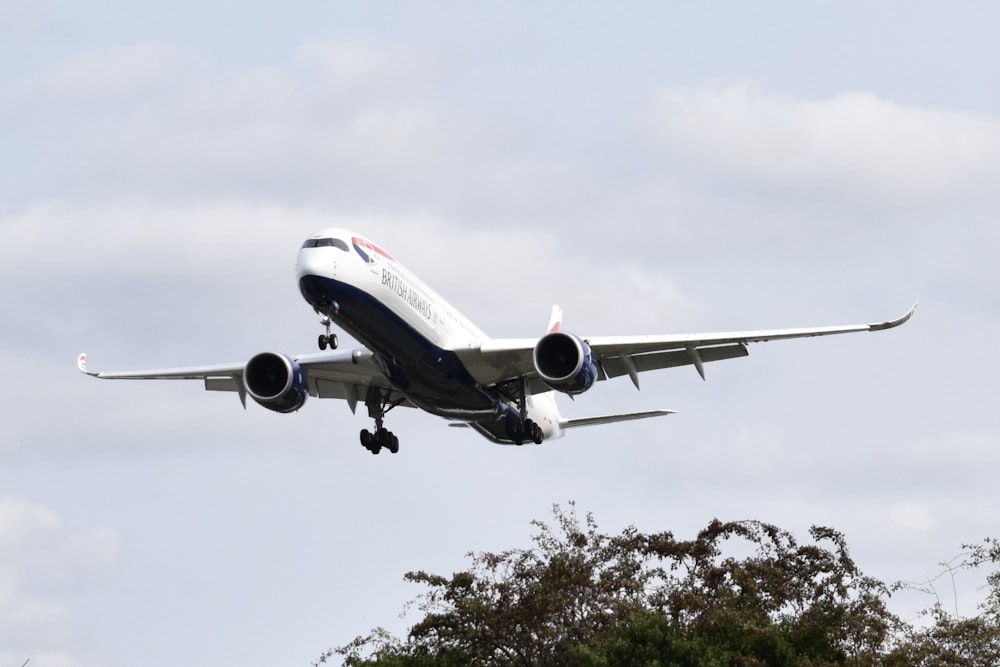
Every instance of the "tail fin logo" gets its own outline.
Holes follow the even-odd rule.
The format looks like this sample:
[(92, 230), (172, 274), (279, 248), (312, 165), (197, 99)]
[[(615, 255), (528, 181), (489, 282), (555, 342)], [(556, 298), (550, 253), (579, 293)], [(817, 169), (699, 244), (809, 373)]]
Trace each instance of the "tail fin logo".
[(559, 331), (562, 325), (563, 313), (561, 307), (557, 305), (553, 305), (548, 324), (546, 329), (546, 333), (551, 333)]
[(379, 255), (390, 260), (394, 260), (386, 251), (373, 243), (365, 239), (357, 237), (352, 237), (352, 245), (356, 251), (366, 263), (371, 263), (375, 254)]

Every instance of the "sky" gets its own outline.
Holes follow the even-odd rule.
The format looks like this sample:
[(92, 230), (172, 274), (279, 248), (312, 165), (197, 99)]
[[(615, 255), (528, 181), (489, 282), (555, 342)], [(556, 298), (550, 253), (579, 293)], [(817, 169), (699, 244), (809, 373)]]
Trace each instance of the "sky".
[[(457, 3), (303, 1), (134, 3), (0, 0), (0, 405), (0, 664), (52, 667), (197, 664), (302, 665), (378, 625), (402, 634), (417, 618), (399, 614), (423, 589), (402, 579), (409, 569), (449, 574), (467, 565), (466, 552), (528, 547), (534, 520), (571, 501), (610, 534), (629, 526), (691, 538), (712, 519), (771, 521), (804, 539), (813, 523), (842, 531), (861, 570), (887, 581), (929, 579), (967, 543), (999, 536), (997, 377), (1000, 370), (1000, 224), (999, 5), (988, 2)], [(298, 292), (293, 269), (302, 239), (330, 225), (350, 227), (380, 244), (493, 337), (541, 334), (553, 302), (565, 308), (564, 328), (584, 336), (738, 330), (883, 321), (921, 302), (911, 322), (890, 332), (752, 345), (749, 358), (708, 365), (705, 383), (691, 367), (644, 374), (640, 393), (624, 378), (602, 384), (560, 407), (568, 417), (665, 407), (679, 411), (667, 418), (577, 430), (543, 446), (501, 447), (416, 410), (393, 411), (386, 423), (401, 439), (400, 454), (373, 457), (358, 444), (369, 418), (336, 401), (309, 400), (300, 412), (284, 416), (187, 382), (98, 382), (76, 372), (75, 357), (85, 350), (94, 369), (118, 370), (246, 360), (259, 351), (312, 352), (321, 326)], [(908, 619), (935, 601), (970, 615), (984, 595), (975, 577), (943, 577), (930, 594), (898, 593), (889, 606)]]

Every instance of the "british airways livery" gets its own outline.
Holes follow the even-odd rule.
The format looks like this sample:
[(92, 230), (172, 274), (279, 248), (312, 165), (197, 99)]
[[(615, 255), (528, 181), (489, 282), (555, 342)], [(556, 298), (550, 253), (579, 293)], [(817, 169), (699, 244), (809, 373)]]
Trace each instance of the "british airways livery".
[[(244, 362), (141, 371), (95, 372), (87, 369), (85, 353), (77, 361), (82, 372), (101, 379), (195, 379), (203, 381), (207, 390), (236, 392), (245, 408), (247, 396), (269, 410), (285, 413), (299, 410), (309, 397), (345, 399), (353, 413), (361, 402), (374, 422), (374, 431), (361, 430), (361, 444), (375, 455), (384, 448), (396, 454), (400, 441), (384, 424), (387, 413), (395, 407), (415, 407), (451, 421), (453, 426), (470, 427), (495, 443), (517, 445), (562, 437), (567, 428), (662, 416), (673, 411), (655, 410), (572, 419), (561, 417), (555, 399), (557, 391), (573, 396), (589, 390), (596, 382), (627, 375), (638, 390), (640, 372), (692, 364), (704, 380), (704, 363), (747, 356), (747, 343), (887, 329), (906, 323), (916, 306), (897, 319), (873, 324), (681, 335), (592, 337), (576, 335), (562, 328), (562, 310), (554, 305), (545, 333), (538, 338), (492, 339), (376, 244), (351, 231), (330, 228), (308, 239), (299, 250), (296, 269), (301, 294), (320, 316), (325, 332), (318, 337), (319, 352), (291, 356), (265, 351)], [(339, 351), (334, 325), (354, 336), (364, 347)]]

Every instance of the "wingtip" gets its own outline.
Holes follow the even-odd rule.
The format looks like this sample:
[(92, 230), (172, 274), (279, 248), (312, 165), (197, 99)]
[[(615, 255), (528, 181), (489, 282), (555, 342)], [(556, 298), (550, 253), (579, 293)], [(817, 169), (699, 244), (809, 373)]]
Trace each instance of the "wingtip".
[(869, 327), (869, 331), (880, 331), (897, 327), (907, 322), (912, 316), (920, 303), (917, 300), (905, 314), (895, 319), (880, 323), (870, 324)]
[(94, 372), (88, 371), (87, 366), (87, 353), (81, 353), (78, 357), (77, 364), (79, 371), (87, 375), (94, 376), (98, 374)]

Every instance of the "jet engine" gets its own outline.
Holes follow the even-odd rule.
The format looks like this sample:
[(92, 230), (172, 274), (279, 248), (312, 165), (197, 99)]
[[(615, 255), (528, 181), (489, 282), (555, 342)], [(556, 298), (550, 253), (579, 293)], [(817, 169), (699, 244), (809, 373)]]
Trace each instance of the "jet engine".
[(305, 373), (296, 362), (284, 354), (267, 352), (256, 355), (248, 361), (243, 373), (243, 381), (246, 391), (257, 403), (266, 408), (281, 413), (286, 413), (298, 410), (305, 402), (308, 396), (308, 392)]
[(557, 331), (546, 334), (538, 341), (533, 352), (534, 365), (541, 378), (553, 389), (572, 395), (580, 394), (590, 388), (597, 379), (598, 371), (589, 345), (577, 336), (566, 332)]

